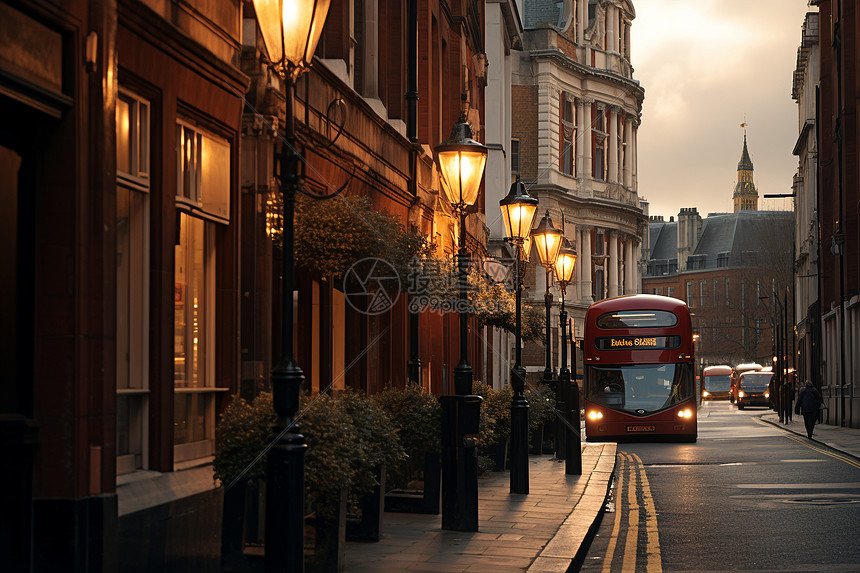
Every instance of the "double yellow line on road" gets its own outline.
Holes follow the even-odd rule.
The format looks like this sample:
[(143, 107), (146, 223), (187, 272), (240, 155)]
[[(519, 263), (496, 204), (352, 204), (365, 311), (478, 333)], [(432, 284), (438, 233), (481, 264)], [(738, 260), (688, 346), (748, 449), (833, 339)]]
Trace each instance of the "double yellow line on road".
[[(856, 458), (842, 454), (836, 451), (828, 449), (824, 446), (816, 442), (811, 441), (780, 426), (775, 426), (784, 432), (785, 437), (798, 443), (812, 450), (843, 462), (853, 467), (860, 469), (860, 463)], [(757, 422), (762, 425), (773, 427), (776, 425), (764, 421), (756, 417)]]
[(812, 450), (830, 457), (843, 462), (853, 467), (860, 469), (860, 462), (853, 458), (827, 449), (817, 444), (799, 436), (793, 435), (787, 435), (786, 437)]
[[(643, 463), (637, 455), (619, 451), (616, 469), (617, 480), (616, 491), (616, 515), (604, 563), (603, 572), (610, 573), (614, 570), (633, 571), (642, 568), (637, 566), (640, 559), (644, 560), (645, 570), (650, 573), (662, 572), (662, 565), (658, 526), (653, 499)], [(626, 527), (623, 553), (620, 565), (614, 568), (616, 547), (621, 536), (621, 526), (626, 516)], [(644, 517), (645, 544), (644, 555), (639, 550), (640, 523)]]

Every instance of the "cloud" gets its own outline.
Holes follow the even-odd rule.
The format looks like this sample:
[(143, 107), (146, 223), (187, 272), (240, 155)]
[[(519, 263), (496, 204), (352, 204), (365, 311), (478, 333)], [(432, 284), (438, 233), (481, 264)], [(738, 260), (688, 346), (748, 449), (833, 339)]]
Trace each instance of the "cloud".
[(639, 0), (635, 2), (637, 16), (631, 29), (634, 76), (645, 89), (642, 123), (639, 132), (638, 191), (651, 202), (651, 214), (673, 215), (682, 207), (698, 207), (700, 212), (732, 211), (731, 195), (737, 178), (737, 166), (743, 143), (743, 131), (739, 125), (746, 120), (749, 144), (760, 194), (789, 191), (798, 160), (790, 154), (797, 135), (797, 106), (790, 96), (792, 78), (807, 0)]

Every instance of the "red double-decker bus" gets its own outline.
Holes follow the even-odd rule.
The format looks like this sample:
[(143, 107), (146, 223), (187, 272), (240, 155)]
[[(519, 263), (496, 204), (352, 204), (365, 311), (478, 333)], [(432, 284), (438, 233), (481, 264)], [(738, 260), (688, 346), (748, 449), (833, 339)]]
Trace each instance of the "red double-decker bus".
[(584, 336), (584, 381), (583, 385), (586, 433), (587, 440), (606, 441), (667, 439), (695, 442), (697, 437), (697, 401), (694, 376), (694, 352), (691, 319), (687, 305), (681, 300), (655, 295), (640, 294), (617, 297), (593, 303), (586, 312)]

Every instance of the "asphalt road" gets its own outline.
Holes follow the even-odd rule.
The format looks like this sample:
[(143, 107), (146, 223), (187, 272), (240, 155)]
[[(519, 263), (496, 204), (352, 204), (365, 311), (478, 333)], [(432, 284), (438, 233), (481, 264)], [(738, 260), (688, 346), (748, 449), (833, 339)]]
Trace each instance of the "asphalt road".
[[(860, 461), (757, 420), (767, 409), (752, 408), (741, 411), (726, 402), (705, 403), (699, 411), (697, 444), (656, 443), (619, 444), (612, 498), (581, 570), (590, 572), (723, 571), (797, 571), (860, 572)], [(791, 422), (802, 426), (802, 419)]]

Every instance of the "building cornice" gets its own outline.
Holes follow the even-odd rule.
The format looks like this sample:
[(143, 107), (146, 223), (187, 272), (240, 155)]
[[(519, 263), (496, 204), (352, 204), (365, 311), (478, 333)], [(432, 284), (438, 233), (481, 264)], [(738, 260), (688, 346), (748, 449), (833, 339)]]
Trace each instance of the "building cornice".
[(584, 74), (595, 77), (602, 78), (608, 81), (630, 90), (635, 94), (637, 100), (640, 105), (644, 99), (644, 88), (635, 80), (617, 74), (609, 71), (584, 65), (574, 60), (557, 50), (551, 49), (542, 49), (529, 51), (529, 57), (535, 60), (544, 60), (552, 62), (562, 68), (575, 72)]

